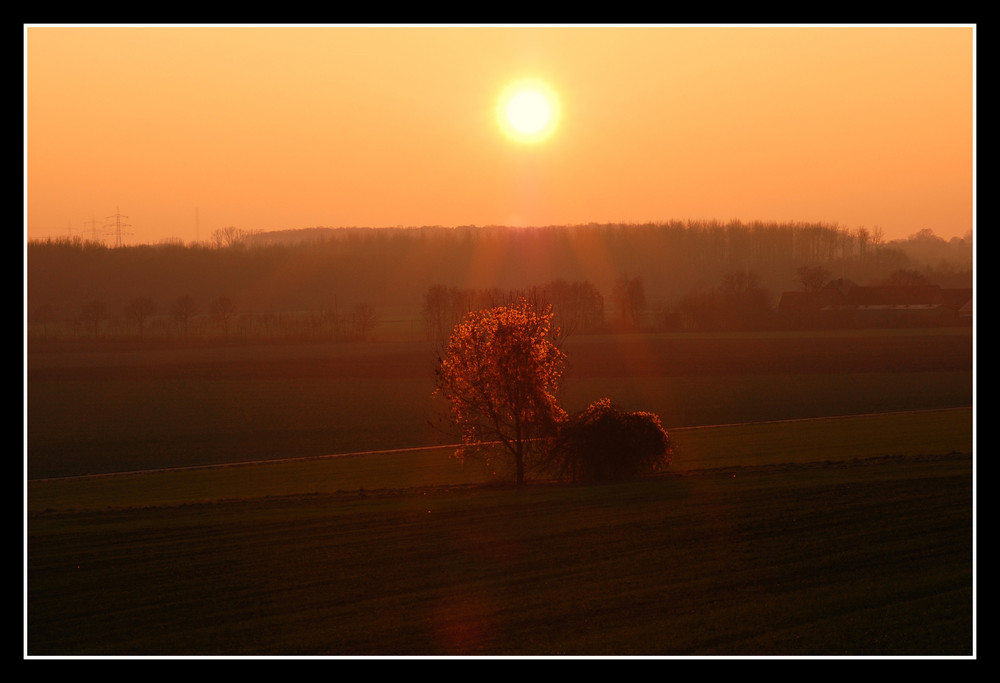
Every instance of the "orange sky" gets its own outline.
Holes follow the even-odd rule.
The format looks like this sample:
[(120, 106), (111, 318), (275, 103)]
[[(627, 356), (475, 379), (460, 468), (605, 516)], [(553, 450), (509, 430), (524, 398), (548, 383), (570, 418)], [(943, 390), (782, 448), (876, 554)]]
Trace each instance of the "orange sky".
[[(228, 226), (261, 231), (321, 226), (530, 225), (717, 219), (818, 222), (881, 228), (890, 240), (927, 228), (946, 238), (965, 235), (974, 220), (974, 27), (819, 27), (371, 27), (43, 26), (25, 26), (25, 226), (27, 237), (103, 234), (117, 209), (128, 225), (126, 243), (208, 239), (213, 230)], [(517, 144), (504, 135), (494, 116), (497, 97), (512, 80), (537, 77), (558, 93), (562, 115), (553, 136), (535, 145)]]

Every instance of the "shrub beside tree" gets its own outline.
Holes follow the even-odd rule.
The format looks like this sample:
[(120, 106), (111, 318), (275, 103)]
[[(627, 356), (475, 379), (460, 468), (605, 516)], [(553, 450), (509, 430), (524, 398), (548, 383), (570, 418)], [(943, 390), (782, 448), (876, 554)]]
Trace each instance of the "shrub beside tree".
[(669, 437), (655, 414), (644, 412), (627, 412), (619, 409), (606, 397), (591, 404), (587, 409), (565, 421), (561, 426), (553, 442), (550, 454), (551, 462), (559, 475), (578, 483), (618, 481), (637, 478), (660, 472), (669, 465), (673, 451)]
[(481, 457), (494, 472), (508, 466), (517, 485), (524, 485), (528, 471), (536, 470), (578, 482), (602, 482), (636, 478), (659, 472), (669, 464), (673, 447), (656, 414), (621, 411), (605, 397), (570, 419), (555, 399), (567, 359), (557, 343), (560, 331), (552, 326), (551, 306), (541, 312), (524, 298), (517, 304), (473, 311), (455, 328), (438, 362), (435, 394), (447, 402), (447, 420), (459, 430), (463, 445), (456, 454), (460, 458)]

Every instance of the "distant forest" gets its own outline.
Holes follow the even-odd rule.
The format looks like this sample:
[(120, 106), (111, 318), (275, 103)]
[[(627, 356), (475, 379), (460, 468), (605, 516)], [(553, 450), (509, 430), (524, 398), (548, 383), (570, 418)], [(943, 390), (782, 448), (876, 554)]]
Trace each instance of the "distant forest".
[(442, 334), (465, 310), (525, 295), (550, 304), (572, 333), (630, 329), (686, 329), (681, 312), (721, 292), (751, 292), (758, 312), (743, 319), (743, 325), (769, 326), (781, 292), (816, 286), (802, 278), (804, 270), (869, 286), (903, 280), (952, 288), (973, 288), (973, 235), (945, 241), (926, 229), (904, 240), (886, 241), (880, 229), (848, 229), (834, 225), (690, 221), (641, 224), (597, 224), (527, 228), (502, 227), (324, 228), (252, 233), (232, 227), (215, 231), (209, 243), (169, 243), (116, 247), (78, 239), (32, 240), (26, 244), (26, 323), (29, 342), (48, 339), (155, 339), (264, 337), (318, 339), (430, 338)]

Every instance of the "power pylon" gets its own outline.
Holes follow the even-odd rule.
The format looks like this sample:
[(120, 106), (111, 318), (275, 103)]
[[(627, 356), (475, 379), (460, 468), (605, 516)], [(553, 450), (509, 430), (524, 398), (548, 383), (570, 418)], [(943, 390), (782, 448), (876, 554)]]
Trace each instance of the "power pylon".
[(96, 219), (92, 217), (91, 221), (87, 221), (83, 224), (90, 226), (91, 237), (92, 241), (97, 242), (98, 240), (97, 223)]
[(107, 234), (113, 235), (115, 239), (115, 247), (119, 247), (123, 246), (123, 236), (133, 234), (124, 230), (132, 226), (122, 222), (123, 219), (127, 219), (127, 216), (122, 216), (116, 206), (116, 214), (107, 217), (106, 220), (113, 220), (113, 222), (105, 225), (113, 230)]

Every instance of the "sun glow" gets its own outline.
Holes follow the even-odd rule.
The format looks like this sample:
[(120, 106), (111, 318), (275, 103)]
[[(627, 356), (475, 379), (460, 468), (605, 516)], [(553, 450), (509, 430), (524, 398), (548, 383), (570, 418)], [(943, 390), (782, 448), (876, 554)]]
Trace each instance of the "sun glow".
[(520, 81), (513, 84), (504, 91), (499, 100), (497, 114), (500, 126), (510, 138), (523, 143), (535, 143), (549, 138), (556, 128), (559, 118), (559, 102), (554, 92), (546, 84), (536, 81)]

